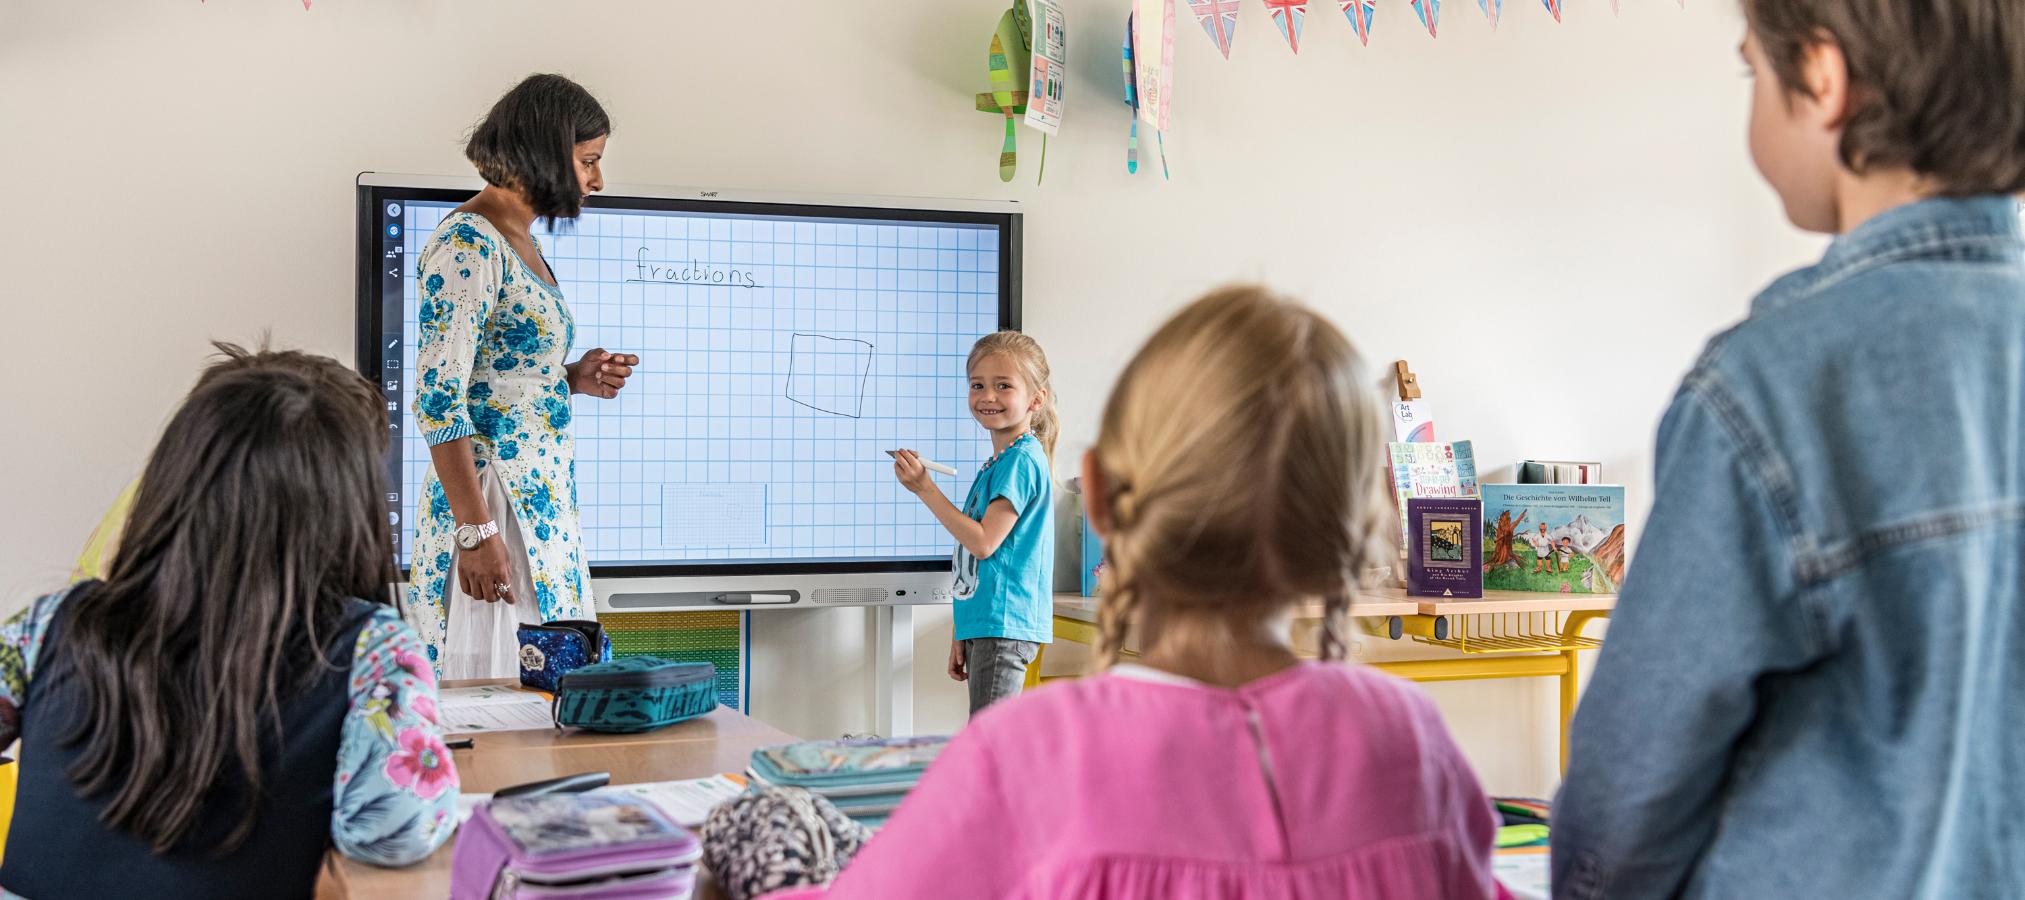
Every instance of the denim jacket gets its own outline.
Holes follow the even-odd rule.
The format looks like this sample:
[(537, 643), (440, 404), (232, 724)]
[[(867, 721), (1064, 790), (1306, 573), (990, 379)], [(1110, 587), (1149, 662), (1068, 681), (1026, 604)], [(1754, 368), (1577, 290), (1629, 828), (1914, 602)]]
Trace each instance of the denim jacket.
[(1833, 242), (1818, 265), (1783, 276), (1755, 299), (1748, 319), (1712, 341), (1681, 387), (1659, 430), (1655, 503), (1571, 734), (1571, 761), (1553, 819), (1553, 892), (1559, 898), (2025, 898), (2025, 405), (2025, 276), (2017, 203), (2010, 197), (1926, 200), (1884, 212)]

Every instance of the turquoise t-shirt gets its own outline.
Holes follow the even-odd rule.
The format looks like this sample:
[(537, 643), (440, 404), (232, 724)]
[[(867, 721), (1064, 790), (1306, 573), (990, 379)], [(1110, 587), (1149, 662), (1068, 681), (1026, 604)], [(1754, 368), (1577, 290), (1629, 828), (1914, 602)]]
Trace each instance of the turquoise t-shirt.
[(1052, 604), (1055, 530), (1052, 509), (1052, 483), (1046, 455), (1038, 440), (1029, 432), (980, 469), (962, 509), (972, 519), (981, 522), (990, 503), (1002, 497), (1010, 502), (1019, 516), (1009, 534), (991, 557), (979, 561), (959, 543), (954, 558), (956, 578), (954, 608), (955, 639), (993, 637), (1048, 643), (1052, 641)]

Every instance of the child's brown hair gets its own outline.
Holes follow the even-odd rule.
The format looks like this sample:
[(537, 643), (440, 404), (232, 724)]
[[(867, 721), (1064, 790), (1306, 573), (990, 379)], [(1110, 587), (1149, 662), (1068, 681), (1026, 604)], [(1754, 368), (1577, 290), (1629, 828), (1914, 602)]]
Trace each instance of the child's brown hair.
[(1127, 366), (1109, 400), (1093, 455), (1109, 523), (1105, 541), (1109, 575), (1099, 605), (1099, 666), (1115, 662), (1133, 615), (1146, 603), (1268, 618), (1296, 599), (1324, 599), (1323, 658), (1342, 659), (1347, 649), (1347, 611), (1361, 572), (1383, 552), (1383, 407), (1371, 389), (1360, 357), (1342, 333), (1318, 314), (1256, 286), (1234, 286), (1213, 292), (1191, 304), (1160, 328)]
[(994, 355), (1004, 355), (1018, 367), (1022, 376), (1029, 382), (1028, 386), (1040, 396), (1041, 403), (1031, 416), (1029, 429), (1040, 442), (1051, 463), (1060, 429), (1054, 392), (1051, 383), (1051, 372), (1044, 352), (1033, 338), (1021, 332), (1007, 330), (988, 334), (976, 342), (967, 359), (966, 372), (974, 371), (981, 361)]
[(1935, 191), (1944, 195), (2015, 194), (2025, 189), (2025, 5), (2015, 0), (1742, 0), (1746, 16), (1786, 92), (1809, 94), (1801, 68), (1809, 48), (1832, 42), (1847, 60), (1851, 99), (1839, 149), (1843, 164), (1859, 174), (1873, 168), (1903, 166), (1931, 180)]

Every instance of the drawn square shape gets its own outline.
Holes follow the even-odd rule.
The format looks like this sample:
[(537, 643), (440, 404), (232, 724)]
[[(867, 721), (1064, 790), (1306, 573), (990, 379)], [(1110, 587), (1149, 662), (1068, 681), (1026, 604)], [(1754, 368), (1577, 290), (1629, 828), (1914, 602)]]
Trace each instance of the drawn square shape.
[(785, 394), (790, 401), (817, 411), (850, 418), (861, 417), (874, 346), (866, 341), (815, 334), (796, 333), (792, 337), (789, 370)]

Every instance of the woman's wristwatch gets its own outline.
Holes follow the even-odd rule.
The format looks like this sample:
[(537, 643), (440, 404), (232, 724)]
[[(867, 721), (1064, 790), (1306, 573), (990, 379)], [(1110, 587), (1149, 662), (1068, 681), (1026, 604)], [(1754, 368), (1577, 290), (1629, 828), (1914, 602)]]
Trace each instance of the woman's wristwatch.
[(499, 529), (494, 522), (489, 521), (481, 524), (469, 524), (461, 526), (455, 529), (454, 534), (455, 541), (460, 548), (467, 551), (476, 549), (487, 539), (499, 533)]

